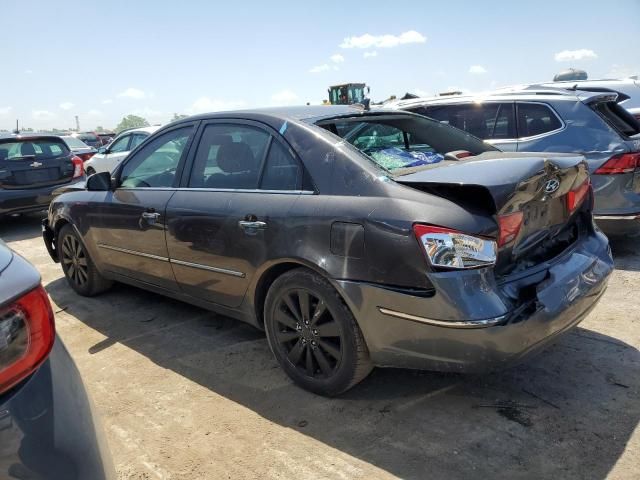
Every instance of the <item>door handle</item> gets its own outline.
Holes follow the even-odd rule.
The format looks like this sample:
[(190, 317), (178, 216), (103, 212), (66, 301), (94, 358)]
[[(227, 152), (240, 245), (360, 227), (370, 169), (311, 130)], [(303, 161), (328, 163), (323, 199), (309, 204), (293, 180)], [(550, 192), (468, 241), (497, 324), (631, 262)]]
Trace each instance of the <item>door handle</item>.
[(265, 229), (267, 228), (267, 224), (265, 222), (261, 221), (250, 221), (242, 220), (238, 222), (238, 225), (242, 228), (246, 230), (249, 229)]
[(146, 220), (149, 223), (155, 223), (160, 217), (160, 213), (154, 212), (143, 212), (141, 215), (142, 219)]

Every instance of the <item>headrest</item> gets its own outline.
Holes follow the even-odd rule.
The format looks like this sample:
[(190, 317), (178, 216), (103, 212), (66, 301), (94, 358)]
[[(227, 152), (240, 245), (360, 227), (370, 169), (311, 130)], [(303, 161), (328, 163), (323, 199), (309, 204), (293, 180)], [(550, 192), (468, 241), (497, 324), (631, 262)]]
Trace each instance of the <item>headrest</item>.
[(20, 149), (21, 155), (24, 156), (31, 156), (36, 155), (36, 152), (34, 147), (32, 143), (22, 143)]
[(227, 173), (236, 173), (250, 171), (257, 168), (256, 161), (251, 148), (245, 143), (225, 143), (220, 146), (217, 153), (217, 163), (220, 169)]

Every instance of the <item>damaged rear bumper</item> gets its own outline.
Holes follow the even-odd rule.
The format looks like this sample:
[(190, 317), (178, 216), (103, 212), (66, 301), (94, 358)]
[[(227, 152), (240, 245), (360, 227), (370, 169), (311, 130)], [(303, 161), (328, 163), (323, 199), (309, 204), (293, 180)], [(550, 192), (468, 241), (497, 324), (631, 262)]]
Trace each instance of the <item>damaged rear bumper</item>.
[[(569, 251), (536, 269), (534, 273), (522, 274), (498, 285), (489, 269), (428, 274), (436, 288), (433, 295), (418, 296), (359, 282), (339, 281), (337, 285), (353, 312), (364, 335), (373, 361), (376, 365), (460, 372), (482, 372), (501, 368), (518, 361), (540, 349), (577, 324), (591, 311), (605, 290), (613, 264), (606, 237), (600, 233), (593, 233), (578, 241)], [(530, 292), (526, 301), (514, 301), (515, 295), (524, 288)]]

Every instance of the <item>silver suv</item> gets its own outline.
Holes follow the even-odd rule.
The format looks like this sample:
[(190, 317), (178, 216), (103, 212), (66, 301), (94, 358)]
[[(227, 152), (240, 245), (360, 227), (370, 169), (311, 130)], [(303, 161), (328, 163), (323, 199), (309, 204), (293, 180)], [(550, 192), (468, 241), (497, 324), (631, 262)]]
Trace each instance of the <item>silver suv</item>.
[(610, 91), (586, 91), (537, 86), (507, 89), (488, 94), (412, 99), (384, 106), (415, 112), (465, 130), (505, 151), (538, 152), (576, 152), (584, 155), (588, 162), (596, 198), (594, 214), (599, 226), (609, 234), (640, 235), (640, 123), (618, 103), (629, 97)]

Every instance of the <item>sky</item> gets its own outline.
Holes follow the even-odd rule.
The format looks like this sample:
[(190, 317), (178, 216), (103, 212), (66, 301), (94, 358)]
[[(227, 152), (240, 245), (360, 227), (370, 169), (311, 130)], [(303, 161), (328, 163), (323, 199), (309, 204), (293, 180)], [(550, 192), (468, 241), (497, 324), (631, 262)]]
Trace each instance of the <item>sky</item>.
[(18, 118), (22, 126), (37, 129), (75, 127), (75, 115), (79, 116), (81, 129), (112, 128), (128, 113), (142, 116), (152, 123), (168, 122), (174, 113), (187, 114), (230, 109), (322, 102), (330, 84), (361, 81), (370, 86), (374, 102), (407, 92), (429, 95), (452, 89), (482, 91), (506, 85), (552, 80), (555, 73), (570, 67), (585, 69), (591, 79), (640, 75), (640, 0), (618, 0), (605, 4), (593, 0), (517, 2), (511, 1), (332, 1), (245, 1), (223, 2), (190, 0), (174, 1), (129, 0), (53, 2), (49, 0), (1, 1), (0, 58), (0, 129), (13, 129)]

